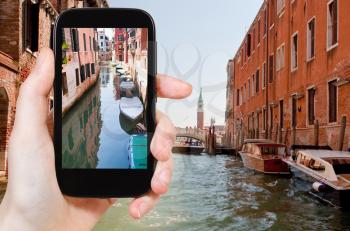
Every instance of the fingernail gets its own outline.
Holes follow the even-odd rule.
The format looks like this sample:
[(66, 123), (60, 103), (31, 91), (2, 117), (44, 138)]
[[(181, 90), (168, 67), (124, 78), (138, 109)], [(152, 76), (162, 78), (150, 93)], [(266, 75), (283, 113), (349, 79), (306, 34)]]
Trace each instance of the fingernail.
[(45, 61), (45, 57), (46, 58), (44, 54), (42, 53), (44, 52), (39, 52), (38, 57), (37, 55), (36, 63), (32, 71), (32, 73), (36, 73), (40, 72), (40, 70), (43, 65)]
[(37, 58), (36, 65), (38, 67), (39, 67), (43, 64), (45, 59), (45, 54), (44, 56), (43, 52), (39, 52), (39, 54)]
[(146, 215), (148, 208), (147, 210), (147, 206), (145, 202), (142, 202), (139, 206), (138, 212), (138, 216), (140, 216), (137, 218), (141, 218), (145, 213)]
[(171, 175), (169, 170), (167, 169), (165, 169), (161, 171), (159, 177), (160, 182), (165, 185), (168, 185), (170, 182)]

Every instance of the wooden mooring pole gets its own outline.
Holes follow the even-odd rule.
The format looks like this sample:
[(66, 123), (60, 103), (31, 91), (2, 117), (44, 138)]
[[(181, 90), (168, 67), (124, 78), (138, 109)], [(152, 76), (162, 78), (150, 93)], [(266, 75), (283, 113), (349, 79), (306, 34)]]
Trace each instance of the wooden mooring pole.
[(346, 127), (346, 120), (347, 120), (346, 116), (342, 116), (341, 123), (340, 133), (339, 137), (338, 148), (339, 151), (342, 151), (343, 149), (344, 140)]
[(281, 143), (282, 143), (282, 126), (277, 127), (279, 128), (278, 131), (278, 142)]
[(292, 129), (292, 145), (295, 145), (296, 143), (296, 126), (293, 126)]
[(278, 137), (279, 126), (277, 122), (275, 132), (276, 132), (275, 137), (275, 143), (277, 143)]
[(287, 127), (285, 131), (284, 144), (288, 145), (287, 144), (288, 139), (287, 141), (288, 136), (288, 132), (289, 130)]
[(314, 144), (315, 146), (319, 146), (319, 124), (318, 120), (315, 120), (314, 123)]

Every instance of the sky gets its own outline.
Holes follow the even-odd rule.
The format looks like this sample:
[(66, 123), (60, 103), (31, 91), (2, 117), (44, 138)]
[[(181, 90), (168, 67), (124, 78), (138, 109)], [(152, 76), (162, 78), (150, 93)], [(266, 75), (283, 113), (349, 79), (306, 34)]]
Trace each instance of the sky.
[(226, 68), (228, 60), (233, 58), (253, 20), (262, 4), (263, 0), (176, 0), (108, 0), (110, 7), (138, 8), (145, 10), (152, 15), (155, 22), (158, 47), (158, 73), (164, 73), (189, 82), (193, 87), (192, 95), (185, 100), (178, 100), (158, 99), (157, 109), (164, 111), (171, 119), (175, 126), (183, 127), (190, 126), (196, 126), (197, 103), (201, 87), (203, 91), (205, 125), (209, 125), (211, 117), (215, 118), (216, 124), (220, 125), (224, 124), (226, 103), (226, 87), (227, 75)]

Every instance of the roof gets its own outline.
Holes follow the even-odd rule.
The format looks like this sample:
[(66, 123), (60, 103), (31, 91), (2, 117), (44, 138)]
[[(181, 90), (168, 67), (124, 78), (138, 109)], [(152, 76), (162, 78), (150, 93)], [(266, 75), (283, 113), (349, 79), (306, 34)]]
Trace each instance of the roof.
[(298, 150), (298, 152), (308, 155), (313, 156), (317, 158), (323, 158), (321, 159), (329, 158), (333, 159), (340, 158), (349, 158), (350, 160), (350, 152), (341, 151), (325, 150)]

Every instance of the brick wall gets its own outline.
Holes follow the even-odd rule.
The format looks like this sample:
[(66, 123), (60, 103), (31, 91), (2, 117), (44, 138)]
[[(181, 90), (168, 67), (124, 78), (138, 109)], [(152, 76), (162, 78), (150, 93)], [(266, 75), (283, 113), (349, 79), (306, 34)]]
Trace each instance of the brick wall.
[(14, 61), (7, 55), (1, 52), (0, 53), (0, 122), (1, 120), (0, 127), (0, 171), (4, 171), (6, 168), (7, 151), (8, 143), (8, 139), (11, 133), (14, 121), (16, 106), (16, 100), (18, 92), (18, 68)]
[[(314, 125), (308, 123), (308, 88), (315, 88), (315, 117), (320, 123), (320, 144), (326, 144), (336, 148), (339, 142), (340, 122), (342, 116), (350, 117), (350, 104), (348, 100), (349, 96), (350, 84), (346, 84), (338, 87), (337, 117), (335, 123), (330, 123), (328, 116), (329, 105), (328, 100), (328, 81), (338, 77), (345, 78), (350, 77), (350, 68), (347, 64), (350, 59), (350, 21), (347, 17), (346, 9), (350, 9), (350, 1), (338, 0), (338, 21), (339, 33), (338, 45), (331, 50), (327, 50), (327, 27), (328, 1), (303, 0), (292, 3), (288, 0), (285, 1), (285, 7), (278, 13), (275, 5), (272, 0), (264, 2), (239, 49), (234, 58), (234, 64), (235, 70), (233, 75), (235, 88), (228, 88), (234, 95), (234, 124), (243, 121), (244, 133), (249, 135), (249, 130), (257, 130), (257, 119), (259, 123), (260, 137), (265, 137), (263, 126), (263, 109), (267, 107), (267, 129), (269, 138), (276, 139), (276, 125), (280, 125), (280, 111), (279, 102), (283, 99), (283, 141), (286, 129), (290, 129), (287, 136), (287, 144), (292, 144), (292, 95), (297, 93), (296, 132), (296, 144), (313, 144), (314, 137), (313, 133)], [(240, 89), (240, 97), (242, 97), (241, 89), (249, 86), (249, 80), (251, 83), (256, 70), (260, 71), (259, 75), (260, 79), (259, 91), (247, 95), (241, 104), (237, 106), (237, 90)], [(315, 16), (315, 58), (307, 60), (307, 23)], [(262, 82), (262, 66), (265, 61), (267, 66), (266, 78), (270, 72), (268, 56), (274, 54), (273, 65), (273, 77), (272, 82), (268, 84), (268, 88), (263, 89)], [(298, 33), (298, 66), (296, 70), (291, 69), (291, 57), (292, 37), (294, 33)], [(276, 59), (277, 49), (284, 44), (284, 66), (280, 69), (276, 70)], [(245, 48), (248, 38), (248, 33), (254, 39), (250, 58), (246, 53)], [(264, 22), (265, 8), (268, 12), (267, 33), (264, 37)], [(344, 149), (348, 147), (350, 132), (347, 128), (345, 138), (345, 145)], [(258, 44), (257, 33), (260, 22), (260, 44)], [(236, 137), (239, 132), (237, 128), (235, 132)], [(266, 95), (268, 91), (268, 100), (266, 103)]]
[(19, 5), (20, 1), (16, 0), (2, 0), (0, 3), (0, 32), (1, 30), (0, 37), (0, 50), (8, 54), (16, 60), (18, 60), (19, 56), (19, 42), (20, 44), (19, 38), (20, 32), (19, 23), (19, 15), (20, 9)]

